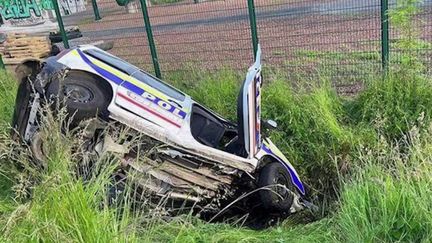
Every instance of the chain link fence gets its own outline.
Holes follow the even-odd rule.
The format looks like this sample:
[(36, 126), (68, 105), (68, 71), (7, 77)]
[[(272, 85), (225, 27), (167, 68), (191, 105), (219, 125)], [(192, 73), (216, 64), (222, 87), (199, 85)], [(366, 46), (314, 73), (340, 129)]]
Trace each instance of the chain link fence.
[[(155, 1), (147, 1), (146, 4), (157, 55), (157, 63), (162, 73), (177, 71), (186, 71), (192, 69), (216, 70), (225, 67), (240, 69), (246, 69), (251, 62), (253, 54), (248, 11), (247, 1), (213, 1), (198, 3), (191, 1), (185, 1), (168, 4)], [(152, 61), (151, 47), (145, 25), (140, 1), (132, 2), (124, 6), (120, 6), (114, 1), (101, 0), (97, 2), (98, 11), (101, 19), (96, 21), (91, 5), (85, 12), (64, 17), (65, 24), (69, 26), (78, 25), (87, 42), (100, 41), (114, 41), (114, 47), (110, 52), (146, 70), (155, 71), (155, 66)]]
[(113, 43), (113, 49), (110, 50), (111, 53), (124, 59), (138, 66), (151, 72), (155, 72), (152, 63), (152, 56), (150, 51), (148, 39), (144, 22), (144, 16), (138, 0), (127, 5), (127, 1), (101, 0), (103, 1), (88, 0), (85, 11), (63, 17), (64, 21), (67, 26), (77, 26), (84, 37), (70, 40), (72, 46), (77, 44), (86, 43), (96, 43), (98, 42)]
[[(114, 46), (110, 52), (134, 64), (159, 76), (175, 71), (208, 70), (215, 70), (227, 67), (231, 69), (245, 70), (253, 60), (253, 56), (258, 40), (263, 50), (265, 67), (286, 73), (290, 76), (314, 77), (318, 70), (331, 70), (333, 81), (341, 85), (355, 83), (366, 73), (378, 73), (382, 71), (388, 57), (393, 62), (397, 62), (402, 50), (395, 45), (401, 34), (392, 26), (392, 20), (387, 21), (387, 7), (391, 11), (397, 7), (396, 0), (224, 0), (212, 1), (190, 0), (74, 0), (80, 11), (67, 11), (63, 3), (58, 4), (66, 29), (71, 26), (78, 26), (83, 36), (79, 41), (65, 35), (63, 41), (73, 46), (82, 43), (91, 43), (96, 41), (113, 42)], [(423, 42), (421, 54), (430, 73), (432, 61), (432, 0), (425, 0), (419, 4), (414, 26)], [(61, 18), (58, 19), (61, 27)]]
[[(432, 0), (424, 0), (423, 3), (419, 4), (416, 10), (415, 18), (413, 20), (410, 26), (404, 30), (401, 30), (391, 25), (390, 32), (390, 45), (391, 61), (394, 63), (398, 63), (402, 62), (403, 54), (414, 51), (419, 58), (423, 63), (427, 73), (432, 76)], [(419, 40), (415, 40), (416, 45), (413, 50), (409, 47), (401, 47), (399, 42), (404, 35), (406, 39), (408, 36), (420, 37)], [(399, 7), (394, 1), (389, 4), (389, 11), (395, 11)], [(391, 20), (389, 24), (393, 24)]]
[(334, 81), (338, 82), (339, 87), (357, 81), (366, 72), (378, 72), (381, 68), (381, 26), (380, 1), (364, 0), (330, 0), (316, 1), (310, 0), (281, 2), (277, 0), (265, 1), (257, 6), (257, 14), (259, 35), (264, 51), (267, 63), (280, 67), (292, 76), (300, 75), (305, 76), (314, 74), (318, 71), (331, 71)]

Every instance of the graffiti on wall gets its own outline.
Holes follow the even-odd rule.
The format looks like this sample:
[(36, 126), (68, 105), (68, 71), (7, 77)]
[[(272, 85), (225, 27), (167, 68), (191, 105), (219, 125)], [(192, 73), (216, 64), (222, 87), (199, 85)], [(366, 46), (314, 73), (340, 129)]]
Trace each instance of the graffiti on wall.
[(86, 10), (84, 0), (59, 0), (60, 7), (62, 12), (66, 15), (75, 14), (73, 13), (81, 12)]
[(4, 20), (15, 19), (29, 18), (33, 15), (37, 17), (42, 17), (41, 10), (49, 10), (53, 9), (52, 2), (49, 0), (43, 0), (40, 2), (36, 2), (36, 0), (5, 0), (0, 2), (0, 7), (1, 9), (0, 13)]
[[(1, 23), (8, 24), (12, 26), (25, 25), (43, 23), (46, 19), (53, 18), (52, 12), (54, 8), (51, 0), (0, 0), (0, 7)], [(63, 15), (67, 15), (86, 10), (84, 0), (59, 0), (60, 9)]]

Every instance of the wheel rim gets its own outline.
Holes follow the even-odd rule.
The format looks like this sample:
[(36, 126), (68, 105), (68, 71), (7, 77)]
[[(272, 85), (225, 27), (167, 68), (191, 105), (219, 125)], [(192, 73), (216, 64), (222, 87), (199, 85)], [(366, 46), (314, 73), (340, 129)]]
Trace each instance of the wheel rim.
[(80, 85), (74, 84), (69, 84), (64, 86), (64, 95), (69, 99), (73, 101), (73, 102), (84, 103), (90, 102), (93, 98), (94, 97), (92, 92), (91, 91), (91, 90), (86, 87)]
[(46, 168), (46, 162), (47, 156), (46, 158), (47, 153), (46, 146), (44, 146), (43, 139), (40, 132), (35, 132), (37, 133), (33, 135), (32, 140), (30, 146), (30, 148), (32, 152), (33, 157), (42, 165), (42, 167)]

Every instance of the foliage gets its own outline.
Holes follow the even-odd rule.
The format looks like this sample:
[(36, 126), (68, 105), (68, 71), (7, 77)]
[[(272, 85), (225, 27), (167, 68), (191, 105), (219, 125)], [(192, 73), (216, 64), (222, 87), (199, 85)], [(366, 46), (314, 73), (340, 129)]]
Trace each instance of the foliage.
[[(206, 223), (191, 215), (185, 215), (165, 218), (163, 210), (155, 210), (145, 206), (138, 209), (127, 198), (119, 208), (110, 207), (107, 201), (107, 190), (112, 184), (111, 175), (118, 161), (110, 155), (104, 156), (95, 164), (97, 169), (85, 180), (77, 174), (77, 165), (87, 153), (76, 149), (77, 145), (83, 142), (78, 134), (61, 132), (64, 120), (54, 118), (48, 114), (43, 123), (44, 138), (47, 143), (49, 153), (45, 171), (28, 160), (28, 147), (10, 142), (8, 125), (13, 111), (17, 84), (9, 74), (0, 71), (0, 225), (0, 241), (58, 242), (166, 242), (286, 242), (430, 242), (432, 238), (432, 179), (432, 95), (430, 77), (426, 76), (423, 64), (415, 52), (404, 52), (399, 62), (394, 61), (387, 76), (368, 78), (363, 91), (355, 97), (348, 99), (338, 96), (329, 84), (328, 78), (335, 74), (329, 68), (313, 85), (307, 80), (303, 82), (289, 83), (286, 77), (277, 72), (264, 71), (263, 108), (263, 118), (276, 119), (280, 129), (271, 133), (271, 138), (283, 151), (299, 171), (301, 177), (311, 188), (310, 194), (318, 196), (324, 218), (306, 225), (294, 224), (296, 215), (272, 228), (260, 232), (225, 223)], [(210, 108), (234, 121), (236, 120), (236, 101), (243, 75), (227, 69), (209, 74), (201, 71), (179, 72), (167, 78), (176, 86)], [(405, 0), (399, 2), (398, 10), (390, 13), (393, 21), (404, 30), (404, 38), (396, 44), (403, 49), (421, 48), (424, 44), (416, 40), (414, 31), (409, 30), (409, 22), (414, 14), (417, 1)]]
[(347, 242), (430, 242), (432, 238), (432, 219), (431, 215), (432, 201), (430, 190), (432, 183), (430, 176), (432, 168), (431, 145), (432, 133), (431, 126), (423, 128), (423, 133), (415, 127), (411, 130), (411, 134), (405, 142), (408, 150), (401, 151), (400, 147), (390, 145), (384, 140), (380, 140), (381, 144), (373, 150), (361, 151), (359, 157), (362, 167), (358, 166), (356, 174), (345, 185), (341, 195), (341, 207), (336, 220), (339, 234), (339, 240)]
[(0, 91), (2, 103), (1, 101), (0, 106), (0, 126), (4, 127), (5, 125), (6, 124), (10, 122), (13, 112), (14, 107), (13, 105), (15, 101), (15, 97), (17, 89), (17, 83), (12, 75), (9, 73), (2, 72), (0, 76)]

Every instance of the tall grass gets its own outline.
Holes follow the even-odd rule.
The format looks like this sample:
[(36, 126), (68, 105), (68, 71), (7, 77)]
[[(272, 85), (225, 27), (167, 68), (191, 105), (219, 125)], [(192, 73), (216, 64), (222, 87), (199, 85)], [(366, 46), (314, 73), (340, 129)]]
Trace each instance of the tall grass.
[[(7, 146), (9, 138), (9, 124), (12, 118), (15, 97), (17, 88), (17, 84), (12, 75), (8, 73), (2, 72), (0, 74), (0, 141), (0, 164), (4, 164), (6, 159), (3, 153), (7, 150)], [(11, 198), (12, 192), (13, 180), (8, 176), (7, 171), (0, 170), (0, 217), (3, 213), (12, 211), (15, 206)], [(0, 219), (0, 223), (4, 221)], [(0, 236), (0, 240), (2, 239)]]
[(429, 126), (427, 133), (420, 134), (416, 133), (411, 135), (406, 145), (410, 150), (402, 152), (399, 147), (386, 144), (382, 144), (383, 149), (378, 149), (374, 151), (360, 152), (359, 158), (364, 166), (358, 168), (354, 178), (348, 181), (341, 194), (341, 207), (337, 217), (338, 228), (341, 232), (339, 240), (353, 242), (374, 242), (378, 241), (389, 242), (430, 242), (432, 238), (432, 195), (430, 191), (432, 184), (430, 176), (432, 168), (431, 145), (431, 131)]
[[(362, 126), (368, 120), (351, 120), (352, 103), (337, 96), (331, 88), (325, 85), (307, 89), (289, 87), (279, 75), (267, 77), (263, 95), (264, 117), (276, 119), (280, 125), (280, 130), (271, 135), (278, 142), (300, 171), (304, 179), (316, 190), (322, 193), (340, 188), (340, 202), (335, 213), (327, 219), (308, 225), (294, 225), (289, 221), (270, 230), (254, 231), (223, 224), (207, 224), (192, 216), (176, 217), (167, 221), (142, 214), (138, 217), (132, 213), (120, 217), (118, 210), (104, 206), (107, 186), (111, 183), (109, 176), (116, 162), (109, 159), (100, 161), (101, 168), (106, 168), (105, 172), (89, 181), (84, 181), (74, 175), (73, 163), (77, 163), (73, 148), (77, 142), (74, 135), (61, 133), (59, 122), (52, 119), (44, 122), (45, 130), (50, 132), (45, 141), (51, 144), (47, 170), (36, 176), (38, 182), (31, 187), (31, 199), (24, 199), (14, 202), (10, 200), (0, 202), (1, 232), (5, 241), (67, 241), (90, 242), (132, 241), (227, 242), (243, 240), (251, 242), (286, 240), (309, 242), (322, 241), (387, 241), (391, 240), (426, 241), (430, 238), (430, 196), (428, 192), (430, 185), (430, 154), (432, 146), (428, 134), (428, 115), (421, 108), (419, 119), (405, 134), (405, 145), (401, 146), (386, 136), (387, 130), (382, 127), (366, 128)], [(205, 79), (191, 79), (191, 83), (176, 83), (184, 89), (194, 92), (202, 103), (212, 102), (212, 108), (235, 120), (235, 103), (241, 75), (226, 70)], [(378, 87), (400, 85), (401, 79), (390, 80), (387, 84), (379, 79), (355, 100), (356, 105), (367, 104), (368, 98), (362, 104), (362, 97)], [(12, 179), (15, 190), (24, 187), (28, 175), (18, 174)], [(3, 101), (5, 113), (10, 117), (13, 104), (13, 99)], [(2, 173), (8, 175), (10, 164), (3, 162)], [(12, 182), (1, 186), (10, 191)], [(415, 96), (405, 96), (405, 100), (412, 100)], [(14, 84), (2, 83), (3, 87)], [(21, 162), (28, 163), (23, 156)], [(415, 138), (416, 134), (423, 137), (419, 139)], [(219, 84), (213, 84), (214, 80), (218, 80)], [(405, 92), (395, 88), (395, 92)], [(349, 179), (344, 179), (345, 175), (350, 175)], [(150, 219), (143, 222), (142, 218)], [(10, 198), (11, 194), (3, 196)], [(398, 150), (402, 147), (409, 149)]]
[[(295, 166), (310, 189), (310, 195), (317, 195), (325, 218), (306, 225), (296, 223), (295, 215), (275, 227), (260, 232), (224, 223), (209, 224), (192, 215), (162, 217), (162, 212), (144, 208), (137, 210), (133, 204), (127, 200), (117, 208), (109, 206), (107, 196), (118, 161), (108, 154), (99, 158), (85, 181), (76, 170), (89, 153), (79, 149), (83, 141), (78, 132), (63, 132), (64, 120), (55, 118), (49, 114), (42, 121), (42, 132), (48, 152), (45, 167), (29, 160), (28, 148), (11, 142), (9, 138), (9, 123), (13, 112), (15, 95), (17, 85), (10, 74), (0, 71), (0, 241), (11, 242), (236, 242), (285, 242), (432, 242), (432, 190), (432, 100), (431, 77), (426, 76), (420, 62), (412, 56), (406, 56), (401, 63), (392, 66), (388, 75), (368, 80), (363, 91), (353, 98), (346, 99), (337, 95), (324, 76), (314, 85), (307, 83), (290, 84), (279, 72), (264, 73), (265, 82), (263, 90), (263, 118), (277, 120), (280, 129), (269, 134)], [(236, 121), (236, 100), (244, 74), (225, 69), (211, 74), (198, 71), (186, 74), (178, 73), (168, 78), (173, 84), (213, 110), (232, 120)], [(407, 11), (397, 18), (403, 19), (412, 12)], [(412, 37), (401, 45), (409, 45)]]
[(0, 92), (1, 96), (0, 111), (0, 124), (2, 131), (2, 132), (6, 129), (5, 126), (11, 121), (13, 112), (16, 93), (18, 85), (14, 78), (10, 73), (2, 71), (0, 77)]
[(375, 81), (368, 85), (368, 89), (361, 93), (358, 98), (352, 104), (350, 115), (352, 119), (367, 126), (371, 126), (386, 136), (391, 140), (400, 139), (407, 133), (412, 126), (418, 125), (418, 118), (423, 117), (425, 122), (429, 122), (432, 115), (432, 84), (428, 78), (415, 75), (407, 77), (405, 71), (395, 74), (393, 73), (386, 77), (380, 82)]
[[(76, 153), (80, 140), (67, 133), (62, 133), (63, 120), (54, 118), (49, 114), (43, 121), (41, 132), (44, 137), (47, 158), (46, 167), (42, 169), (25, 155), (29, 149), (13, 147), (15, 155), (20, 154), (20, 160), (7, 165), (11, 167), (18, 165), (20, 172), (16, 174), (16, 188), (21, 188), (25, 186), (30, 186), (31, 194), (31, 201), (25, 198), (18, 201), (15, 209), (2, 216), (7, 218), (0, 230), (5, 240), (16, 242), (57, 242), (62, 241), (95, 242), (126, 241), (126, 239), (134, 240), (133, 224), (129, 222), (130, 218), (127, 214), (118, 215), (117, 211), (105, 206), (104, 202), (112, 173), (116, 167), (113, 161), (101, 158), (97, 165), (102, 167), (101, 172), (84, 182), (76, 173), (77, 158)], [(13, 171), (5, 167), (6, 161), (1, 168), (4, 173)]]

